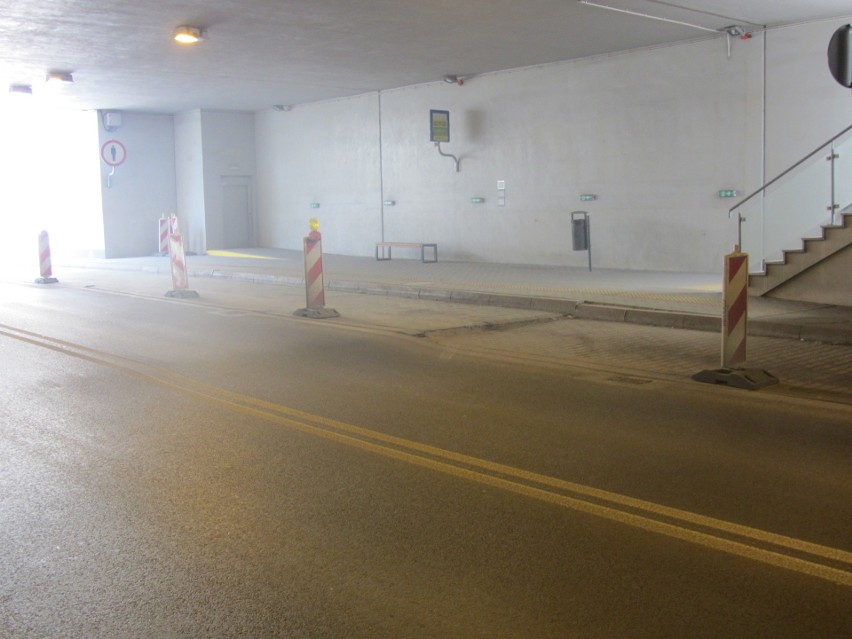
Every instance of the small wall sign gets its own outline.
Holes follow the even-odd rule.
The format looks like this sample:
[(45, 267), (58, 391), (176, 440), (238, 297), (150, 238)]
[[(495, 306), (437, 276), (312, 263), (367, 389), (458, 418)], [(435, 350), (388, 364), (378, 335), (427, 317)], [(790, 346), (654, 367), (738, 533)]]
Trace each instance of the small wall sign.
[(112, 139), (105, 142), (101, 148), (101, 156), (103, 161), (110, 166), (117, 166), (121, 164), (126, 160), (127, 153), (123, 144), (120, 141)]
[(450, 141), (450, 116), (449, 111), (443, 110), (433, 110), (430, 110), (430, 141), (438, 143)]

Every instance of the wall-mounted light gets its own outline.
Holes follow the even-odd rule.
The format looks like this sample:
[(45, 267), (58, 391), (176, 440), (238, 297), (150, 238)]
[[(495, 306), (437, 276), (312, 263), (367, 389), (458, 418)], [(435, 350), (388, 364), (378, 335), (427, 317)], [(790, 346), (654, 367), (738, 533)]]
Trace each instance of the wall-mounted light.
[(585, 201), (583, 202), (592, 201), (596, 201), (597, 199), (597, 195), (593, 194), (581, 194), (580, 197), (580, 201)]
[(391, 199), (387, 199), (383, 201), (383, 205), (386, 206), (394, 206), (396, 205), (396, 201)]
[(182, 44), (194, 44), (204, 39), (205, 35), (204, 30), (198, 27), (187, 26), (183, 25), (176, 28), (173, 36), (174, 40)]
[(292, 107), (290, 105), (282, 104), (273, 104), (273, 109), (278, 112), (286, 112), (290, 111)]
[(46, 74), (45, 81), (51, 85), (59, 85), (67, 83), (73, 83), (74, 81), (73, 75), (69, 72), (51, 71)]
[(320, 203), (316, 202), (311, 202), (309, 206), (312, 209), (316, 209), (320, 208)]
[(470, 201), (473, 204), (482, 204), (485, 202), (485, 198), (481, 197), (472, 197)]

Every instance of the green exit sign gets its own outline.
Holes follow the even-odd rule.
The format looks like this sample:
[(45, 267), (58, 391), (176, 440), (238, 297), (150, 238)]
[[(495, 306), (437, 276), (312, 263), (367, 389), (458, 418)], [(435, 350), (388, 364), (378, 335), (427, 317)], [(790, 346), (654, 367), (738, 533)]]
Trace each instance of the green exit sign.
[(721, 198), (732, 198), (738, 196), (738, 192), (735, 190), (719, 190), (717, 195)]

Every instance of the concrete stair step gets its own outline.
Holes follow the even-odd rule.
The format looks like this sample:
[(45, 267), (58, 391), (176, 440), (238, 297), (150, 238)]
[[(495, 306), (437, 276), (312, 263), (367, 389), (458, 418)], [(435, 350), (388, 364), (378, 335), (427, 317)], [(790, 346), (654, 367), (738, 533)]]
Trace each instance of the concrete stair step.
[(846, 207), (840, 216), (840, 224), (822, 226), (822, 237), (804, 238), (802, 248), (785, 250), (781, 261), (765, 262), (765, 271), (761, 274), (750, 274), (749, 279), (749, 295), (761, 296), (767, 293), (852, 244), (852, 213)]

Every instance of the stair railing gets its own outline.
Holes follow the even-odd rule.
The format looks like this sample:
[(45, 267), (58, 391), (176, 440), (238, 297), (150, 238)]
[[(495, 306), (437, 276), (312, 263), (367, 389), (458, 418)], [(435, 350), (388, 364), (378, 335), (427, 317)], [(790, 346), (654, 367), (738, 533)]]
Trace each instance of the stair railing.
[(801, 249), (805, 237), (820, 237), (822, 225), (835, 225), (841, 208), (852, 203), (852, 125), (850, 125), (744, 199), (729, 210), (729, 218), (737, 215), (738, 229), (738, 245), (752, 257), (753, 271), (764, 272), (766, 261), (781, 260), (785, 250)]

